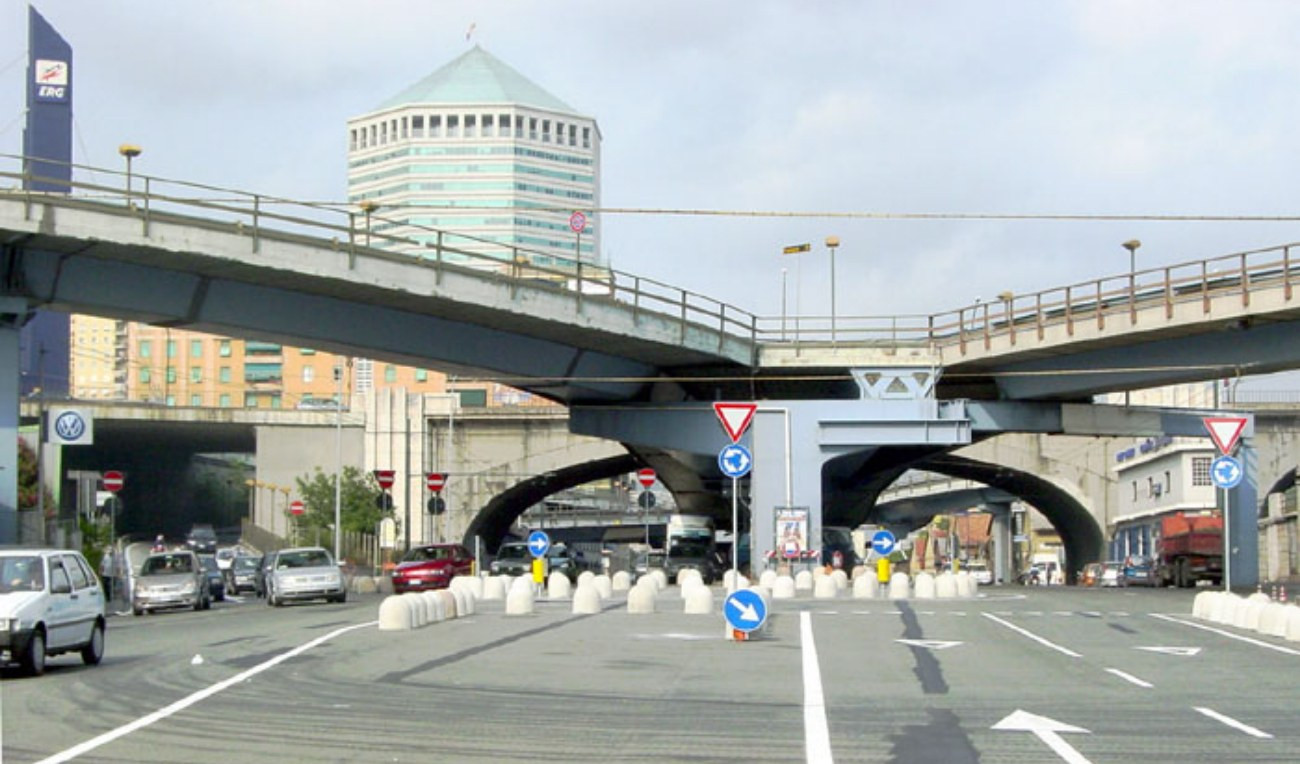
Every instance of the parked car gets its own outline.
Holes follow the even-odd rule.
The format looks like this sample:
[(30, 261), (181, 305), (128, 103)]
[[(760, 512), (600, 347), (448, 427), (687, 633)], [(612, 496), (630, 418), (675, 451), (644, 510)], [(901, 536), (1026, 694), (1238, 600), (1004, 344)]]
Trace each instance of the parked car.
[(1151, 559), (1144, 557), (1128, 557), (1122, 567), (1123, 586), (1140, 586), (1157, 587), (1160, 583)]
[(516, 576), (531, 574), (531, 568), (533, 557), (526, 542), (505, 542), (499, 548), (496, 556), (490, 564), (489, 569), (492, 574)]
[(1102, 587), (1119, 587), (1124, 585), (1124, 581), (1122, 564), (1117, 561), (1108, 561), (1103, 564), (1102, 571), (1097, 584)]
[(213, 601), (224, 601), (226, 593), (226, 579), (218, 564), (217, 558), (210, 555), (200, 555), (200, 562), (207, 577), (210, 596)]
[(1093, 562), (1085, 565), (1079, 576), (1079, 585), (1086, 587), (1094, 587), (1099, 585), (1103, 567), (1102, 563), (1098, 562)]
[(136, 616), (164, 609), (191, 608), (197, 611), (210, 608), (211, 598), (207, 575), (197, 555), (189, 550), (176, 550), (149, 555), (141, 565), (139, 576), (135, 583), (132, 598), (132, 611)]
[(212, 524), (194, 524), (186, 538), (186, 546), (197, 554), (215, 554), (217, 546), (217, 537)]
[(474, 556), (461, 544), (431, 544), (412, 548), (402, 558), (392, 572), (391, 577), (395, 593), (445, 588), (449, 586), (451, 579), (458, 575), (473, 575)]
[(98, 577), (82, 555), (70, 550), (25, 548), (0, 550), (0, 652), (6, 662), (18, 662), (30, 676), (44, 674), (47, 657), (78, 650), (85, 665), (97, 665), (102, 659), (105, 643), (104, 595)]
[(994, 582), (992, 572), (988, 567), (987, 563), (980, 561), (972, 561), (963, 564), (959, 564), (959, 571), (963, 570), (967, 571), (975, 582), (980, 585), (990, 585)]
[(266, 577), (266, 594), (268, 605), (277, 607), (287, 602), (322, 599), (332, 602), (345, 602), (347, 594), (344, 576), (329, 551), (322, 547), (299, 547), (280, 550), (272, 554)]
[(229, 581), (231, 581), (230, 592), (237, 595), (246, 591), (251, 591), (258, 597), (263, 596), (263, 581), (260, 570), (261, 558), (255, 556), (241, 555), (235, 557), (232, 562)]

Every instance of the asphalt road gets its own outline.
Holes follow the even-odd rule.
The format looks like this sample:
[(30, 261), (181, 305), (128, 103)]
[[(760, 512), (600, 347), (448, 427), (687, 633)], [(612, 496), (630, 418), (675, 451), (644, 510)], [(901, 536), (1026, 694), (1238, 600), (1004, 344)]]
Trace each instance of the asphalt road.
[(751, 642), (724, 641), (722, 616), (685, 616), (675, 588), (661, 593), (656, 615), (630, 615), (617, 598), (599, 615), (573, 616), (568, 603), (540, 603), (535, 615), (506, 617), (500, 603), (480, 603), (479, 614), (406, 632), (380, 632), (374, 623), (381, 597), (354, 597), (346, 604), (308, 604), (272, 609), (251, 597), (206, 611), (111, 619), (104, 663), (91, 669), (69, 656), (52, 660), (44, 678), (26, 678), (6, 670), (0, 688), (2, 761), (170, 762), (754, 761), (987, 762), (1276, 762), (1300, 759), (1300, 645), (1192, 620), (1190, 591), (994, 587), (973, 601), (799, 600), (775, 602), (766, 633)]

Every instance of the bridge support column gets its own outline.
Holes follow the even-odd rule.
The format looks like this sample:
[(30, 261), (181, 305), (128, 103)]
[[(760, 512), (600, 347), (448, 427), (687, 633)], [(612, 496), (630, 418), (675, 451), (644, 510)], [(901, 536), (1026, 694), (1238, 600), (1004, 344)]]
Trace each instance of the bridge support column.
[(992, 570), (994, 581), (998, 583), (1008, 583), (1014, 578), (1011, 556), (1013, 542), (1011, 524), (1011, 504), (1007, 502), (995, 502), (986, 505), (993, 517), (992, 536), (993, 549)]
[(1226, 584), (1228, 588), (1236, 590), (1254, 589), (1259, 583), (1259, 551), (1258, 547), (1259, 531), (1257, 488), (1258, 457), (1254, 445), (1254, 437), (1243, 437), (1237, 456), (1243, 467), (1244, 477), (1237, 487), (1223, 492), (1226, 535), (1225, 540)]
[(20, 362), (19, 345), (20, 331), (28, 316), (28, 306), (26, 300), (0, 296), (0, 544), (18, 544), (18, 438), (20, 383)]

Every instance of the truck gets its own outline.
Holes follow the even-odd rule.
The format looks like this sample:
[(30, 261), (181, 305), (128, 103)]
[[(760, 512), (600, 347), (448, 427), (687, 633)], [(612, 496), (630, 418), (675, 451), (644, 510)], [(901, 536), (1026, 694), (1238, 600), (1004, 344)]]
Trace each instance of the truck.
[(1218, 585), (1223, 580), (1223, 518), (1220, 512), (1204, 513), (1185, 513), (1180, 511), (1159, 517), (1158, 534), (1154, 541), (1153, 565), (1160, 585), (1173, 585), (1181, 588), (1194, 587), (1202, 579)]
[(711, 584), (723, 575), (723, 566), (716, 547), (715, 527), (712, 518), (700, 515), (674, 514), (669, 517), (666, 530), (666, 557), (664, 563), (664, 570), (670, 582), (676, 582), (678, 572), (685, 569), (695, 569), (700, 573), (704, 583)]

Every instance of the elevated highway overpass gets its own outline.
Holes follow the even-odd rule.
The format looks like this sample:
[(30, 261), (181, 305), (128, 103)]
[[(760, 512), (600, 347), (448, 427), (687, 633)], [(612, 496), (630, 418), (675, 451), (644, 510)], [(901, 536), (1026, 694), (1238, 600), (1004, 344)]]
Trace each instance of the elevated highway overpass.
[[(750, 483), (755, 505), (804, 504), (836, 517), (863, 514), (862, 502), (904, 469), (978, 438), (1005, 431), (1155, 434), (1176, 413), (1071, 409), (1101, 392), (1300, 366), (1293, 284), (1299, 276), (1290, 245), (1107, 278), (926, 316), (842, 320), (830, 331), (804, 324), (792, 337), (780, 324), (697, 294), (608, 269), (535, 267), (516, 249), (488, 253), (446, 247), (435, 231), (429, 241), (399, 240), (373, 233), (360, 212), (141, 176), (142, 188), (124, 199), (120, 187), (74, 180), (72, 194), (0, 192), (0, 315), (14, 328), (35, 308), (85, 313), (312, 347), (506, 382), (571, 406), (574, 431), (620, 441), (659, 471), (684, 508), (723, 514), (715, 455), (721, 438), (712, 422), (681, 427), (669, 410), (697, 415), (716, 399), (765, 401), (754, 437), (787, 445), (764, 455), (787, 465), (783, 478)], [(0, 404), (10, 412), (16, 407), (16, 383), (2, 382)], [(16, 359), (16, 328), (0, 341), (4, 358)], [(675, 424), (648, 427), (646, 414)], [(792, 449), (810, 452), (793, 468)], [(796, 430), (811, 438), (807, 443), (788, 440)], [(22, 172), (4, 173), (17, 184)]]

